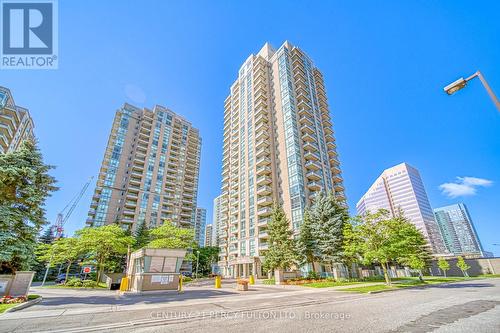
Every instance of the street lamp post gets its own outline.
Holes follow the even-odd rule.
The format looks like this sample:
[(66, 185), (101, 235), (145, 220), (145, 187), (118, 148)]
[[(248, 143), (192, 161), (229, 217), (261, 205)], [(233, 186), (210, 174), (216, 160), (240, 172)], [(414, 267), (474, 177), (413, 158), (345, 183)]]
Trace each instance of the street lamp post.
[(443, 88), (444, 90), (449, 96), (453, 94), (459, 90), (463, 89), (471, 79), (478, 77), (498, 110), (500, 111), (500, 102), (489, 85), (484, 77), (480, 71), (476, 71), (476, 72), (467, 78), (461, 78)]
[(198, 278), (198, 274), (199, 258), (199, 254), (200, 254), (199, 250), (195, 251), (197, 252), (197, 258), (196, 267), (196, 271), (195, 276), (196, 274), (196, 281)]

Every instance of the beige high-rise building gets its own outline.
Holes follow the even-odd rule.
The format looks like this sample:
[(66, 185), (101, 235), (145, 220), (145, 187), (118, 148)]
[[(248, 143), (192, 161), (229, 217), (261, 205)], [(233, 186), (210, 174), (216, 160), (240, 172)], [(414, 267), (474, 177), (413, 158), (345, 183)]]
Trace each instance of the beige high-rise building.
[(344, 189), (322, 74), (314, 65), (311, 59), (299, 48), (285, 42), (278, 50), (266, 43), (258, 54), (249, 56), (240, 68), (237, 79), (230, 88), (230, 95), (225, 99), (221, 212), (222, 212), (219, 238), (220, 254), (219, 268), (224, 276), (248, 276), (252, 274), (260, 276), (264, 274), (261, 267), (268, 245), (267, 227), (274, 202), (281, 203), (290, 221), (290, 228), (297, 233), (302, 221), (304, 210), (319, 191), (334, 192), (338, 199), (345, 203)]
[(139, 108), (126, 104), (116, 112), (88, 216), (87, 225), (92, 226), (100, 226), (117, 222), (133, 231), (138, 224), (145, 223), (150, 227), (159, 226), (166, 218), (183, 227), (193, 227), (195, 218), (201, 146), (199, 131), (186, 120), (168, 109), (157, 105), (152, 110)]
[(384, 171), (376, 180), (358, 202), (356, 206), (358, 215), (363, 215), (369, 212), (373, 213), (380, 209), (388, 210), (394, 217), (400, 209), (406, 217), (420, 230), (431, 246), (434, 254), (442, 254), (447, 252), (437, 223), (434, 218), (434, 214), (428, 199), (423, 182), (417, 169), (405, 163), (401, 163)]
[(34, 126), (32, 118), (31, 118), (28, 110), (17, 105), (15, 103), (10, 90), (4, 87), (0, 86), (0, 153), (5, 153), (17, 150), (24, 140), (34, 140), (35, 138), (33, 130)]
[(213, 226), (212, 224), (208, 224), (205, 228), (205, 236), (204, 245), (205, 247), (216, 246), (212, 243), (213, 237)]

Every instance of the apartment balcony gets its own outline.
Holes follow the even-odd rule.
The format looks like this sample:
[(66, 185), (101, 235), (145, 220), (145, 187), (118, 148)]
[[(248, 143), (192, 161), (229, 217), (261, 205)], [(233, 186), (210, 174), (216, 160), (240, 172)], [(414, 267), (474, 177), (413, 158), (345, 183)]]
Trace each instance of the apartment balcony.
[(230, 246), (229, 250), (229, 254), (237, 254), (238, 252), (237, 246), (236, 248), (231, 248)]
[(269, 139), (269, 135), (268, 131), (258, 131), (260, 132), (256, 132), (255, 137), (256, 140), (267, 140)]
[(303, 165), (309, 170), (317, 170), (321, 169), (321, 165), (317, 162), (314, 160), (309, 160)]
[(129, 179), (129, 183), (134, 185), (139, 186), (141, 185), (141, 181), (140, 177), (139, 179), (132, 177)]
[(124, 204), (125, 207), (131, 208), (135, 208), (137, 205), (137, 201), (131, 200), (126, 200)]
[(318, 161), (320, 159), (319, 154), (310, 152), (311, 151), (308, 151), (304, 153), (304, 158), (307, 160), (313, 160)]
[(129, 191), (126, 195), (126, 198), (129, 199), (138, 199), (138, 194), (136, 193), (132, 193), (130, 192), (130, 188), (129, 186)]
[(268, 115), (267, 108), (265, 105), (261, 105), (260, 107), (256, 107), (254, 111), (254, 113), (255, 117), (263, 116), (267, 116)]
[(259, 250), (268, 250), (269, 248), (269, 244), (266, 242), (259, 242)]
[(305, 123), (301, 125), (301, 131), (304, 133), (314, 134), (315, 133), (315, 129), (311, 126), (307, 124), (306, 125)]
[(259, 208), (257, 211), (257, 215), (260, 216), (267, 216), (271, 215), (272, 211), (272, 208), (267, 206), (265, 207)]
[(325, 133), (325, 139), (327, 142), (331, 142), (333, 143), (335, 141), (333, 135), (331, 134)]
[(259, 218), (257, 222), (258, 227), (265, 226), (270, 222), (270, 218)]
[[(331, 168), (332, 174), (336, 175), (341, 174), (341, 171), (339, 167), (332, 163), (333, 166)], [(339, 163), (336, 160), (334, 161), (337, 163)]]
[(257, 126), (263, 123), (265, 123), (267, 124), (269, 120), (267, 114), (262, 113), (262, 114), (259, 115), (255, 117), (255, 121), (254, 119), (255, 126)]
[(128, 186), (128, 190), (129, 192), (133, 192), (138, 193), (140, 191), (140, 187), (138, 186), (134, 186), (130, 185), (132, 186)]
[(257, 111), (257, 109), (262, 107), (263, 108), (267, 108), (267, 99), (261, 98), (259, 99), (254, 101), (254, 107)]
[(327, 147), (330, 149), (336, 149), (336, 145), (333, 140), (327, 142)]
[(125, 217), (121, 219), (120, 222), (124, 224), (133, 224), (134, 220), (133, 218), (125, 218)]
[(132, 216), (132, 218), (135, 214), (135, 210), (130, 210), (127, 209), (123, 210), (123, 215)]
[(340, 174), (333, 174), (332, 178), (334, 182), (340, 183), (342, 182), (342, 178), (341, 178)]
[(258, 236), (258, 237), (263, 239), (267, 239), (269, 235), (268, 236), (268, 231), (266, 230), (261, 230), (263, 231), (259, 231)]
[(303, 146), (303, 148), (305, 151), (316, 152), (318, 151), (318, 149), (316, 145), (308, 141), (306, 141)]
[(268, 126), (267, 122), (263, 122), (259, 123), (259, 124), (255, 126), (255, 133), (257, 133), (261, 131), (267, 131), (265, 132), (269, 131), (269, 124)]
[(308, 186), (309, 190), (314, 191), (318, 191), (320, 190), (322, 186), (319, 182), (313, 181), (308, 183), (307, 184), (307, 188)]
[(266, 206), (271, 205), (273, 204), (273, 200), (271, 196), (265, 195), (267, 196), (259, 197), (258, 201), (257, 199), (257, 204), (260, 206)]
[(230, 209), (231, 216), (232, 215), (237, 215), (239, 210), (237, 207), (234, 207)]
[(336, 159), (338, 155), (336, 151), (337, 150), (330, 150), (329, 149), (328, 154), (331, 160), (332, 159)]
[(310, 107), (299, 107), (298, 110), (298, 114), (303, 117), (309, 118), (313, 118), (313, 115), (311, 111)]
[(315, 138), (309, 133), (308, 134), (307, 132), (302, 134), (302, 139), (307, 142), (315, 142)]
[(257, 150), (255, 155), (258, 160), (261, 157), (269, 156), (271, 153), (269, 149), (265, 148), (261, 148)]
[(271, 163), (271, 159), (268, 157), (266, 156), (265, 156), (258, 158), (256, 161), (256, 165), (259, 166), (270, 165)]
[(270, 166), (260, 166), (262, 167), (257, 167), (256, 172), (257, 175), (266, 175), (271, 174), (272, 170)]
[(267, 185), (262, 185), (264, 186), (258, 186), (257, 189), (257, 194), (260, 195), (266, 195), (272, 193), (272, 191), (271, 187)]
[(93, 200), (91, 203), (90, 207), (93, 208), (97, 208), (98, 204), (98, 200), (96, 201), (97, 200)]
[(221, 213), (223, 213), (227, 212), (229, 208), (227, 208), (229, 207), (225, 204), (221, 206)]
[(321, 173), (317, 171), (311, 170), (306, 173), (306, 177), (311, 180), (317, 180), (321, 179)]
[(313, 120), (312, 122), (313, 119), (309, 117), (303, 116), (299, 118), (299, 122), (302, 124), (306, 124), (312, 126), (314, 125)]
[(258, 140), (257, 140), (255, 144), (255, 149), (263, 148), (267, 148), (269, 145), (269, 144), (268, 140), (262, 139)]
[(336, 193), (338, 192), (342, 192), (344, 191), (344, 187), (339, 183), (335, 183), (334, 185), (334, 189)]
[(262, 176), (258, 176), (256, 179), (256, 184), (260, 186), (261, 185), (267, 185), (273, 182), (270, 176), (264, 175)]

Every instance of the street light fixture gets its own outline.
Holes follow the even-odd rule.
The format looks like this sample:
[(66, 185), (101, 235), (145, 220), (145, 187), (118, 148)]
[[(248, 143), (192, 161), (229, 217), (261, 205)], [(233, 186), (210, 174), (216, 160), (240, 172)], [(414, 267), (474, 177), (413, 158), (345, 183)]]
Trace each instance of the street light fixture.
[(490, 97), (499, 111), (500, 111), (500, 102), (489, 85), (484, 77), (480, 71), (476, 71), (475, 73), (467, 78), (461, 78), (448, 85), (444, 87), (444, 91), (449, 95), (451, 95), (460, 90), (464, 88), (470, 80), (477, 77), (479, 78)]

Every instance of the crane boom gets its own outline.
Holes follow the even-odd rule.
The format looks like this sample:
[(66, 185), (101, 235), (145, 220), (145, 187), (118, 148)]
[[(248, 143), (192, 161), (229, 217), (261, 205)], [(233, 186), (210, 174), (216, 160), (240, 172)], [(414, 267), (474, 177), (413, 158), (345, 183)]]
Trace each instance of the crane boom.
[[(64, 229), (64, 225), (76, 207), (78, 203), (86, 191), (92, 181), (94, 177), (91, 177), (87, 183), (83, 187), (80, 191), (64, 208), (60, 213), (58, 213), (56, 222), (54, 226), (55, 232), (55, 238), (57, 239), (61, 237)], [(69, 209), (64, 215), (64, 212), (68, 207), (69, 205)]]

